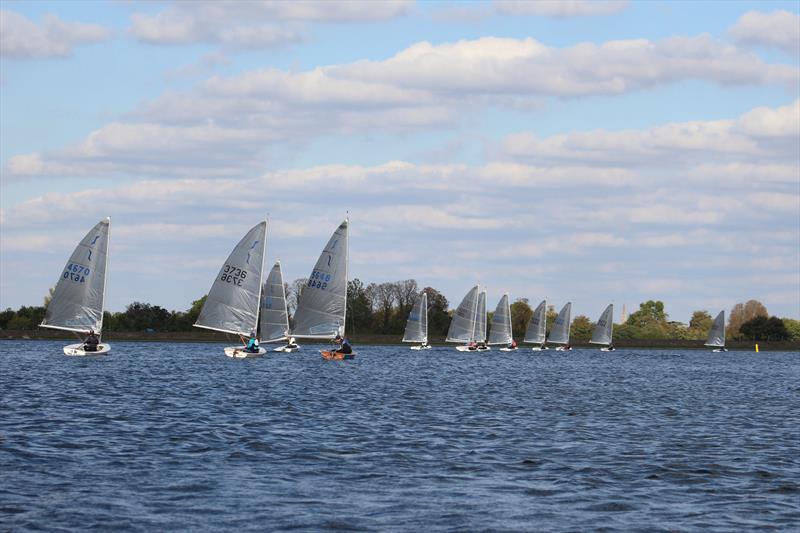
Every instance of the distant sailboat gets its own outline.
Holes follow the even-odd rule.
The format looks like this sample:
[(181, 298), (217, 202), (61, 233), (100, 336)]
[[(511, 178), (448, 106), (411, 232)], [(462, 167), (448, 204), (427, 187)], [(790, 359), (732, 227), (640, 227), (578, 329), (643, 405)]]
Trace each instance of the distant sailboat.
[(476, 342), (476, 349), (479, 351), (484, 351), (491, 350), (487, 344), (487, 321), (486, 302), (487, 296), (485, 290), (479, 293), (476, 314), (474, 341)]
[(568, 302), (562, 309), (555, 320), (550, 336), (547, 341), (551, 343), (561, 345), (556, 348), (557, 351), (563, 351), (570, 350), (569, 338), (571, 323), (571, 302)]
[[(244, 336), (257, 333), (262, 282), (263, 260), (266, 235), (266, 221), (262, 221), (248, 231), (235, 247), (224, 263), (213, 283), (196, 323), (195, 327)], [(245, 358), (263, 355), (267, 351), (260, 346), (256, 352), (245, 351), (244, 346), (224, 347), (225, 355), (235, 358)]]
[[(79, 243), (70, 257), (57, 283), (52, 297), (47, 307), (45, 318), (39, 326), (49, 328), (87, 334), (93, 331), (99, 340), (102, 331), (106, 273), (107, 268), (110, 224), (110, 217), (98, 223)], [(94, 355), (109, 353), (111, 346), (107, 343), (98, 343), (94, 351), (91, 344), (79, 343), (63, 347), (64, 354), (73, 356)]]
[(431, 349), (428, 343), (427, 306), (427, 294), (423, 291), (415, 302), (409, 315), (402, 342), (421, 343), (410, 347), (413, 350)]
[[(269, 343), (290, 340), (287, 304), (280, 260), (276, 261), (269, 273), (262, 289), (262, 293), (259, 324), (260, 341)], [(274, 348), (273, 351), (280, 352), (290, 352), (300, 348), (295, 344), (293, 348), (291, 341), (289, 345), (285, 345)]]
[(507, 293), (501, 297), (493, 314), (490, 333), (488, 341), (488, 345), (503, 345), (500, 351), (509, 351), (516, 350), (516, 346), (513, 343), (513, 338), (511, 316), (509, 297)]
[(609, 304), (600, 317), (594, 329), (590, 343), (605, 345), (601, 349), (601, 351), (614, 351), (615, 349), (612, 343), (613, 327), (613, 304)]
[[(344, 220), (333, 233), (317, 261), (302, 292), (294, 318), (295, 325), (292, 331), (293, 336), (299, 338), (326, 339), (332, 340), (339, 336), (344, 336), (346, 315), (348, 252), (348, 220)], [(330, 350), (320, 350), (321, 355), (326, 359), (352, 359), (356, 353), (345, 354)]]
[(475, 338), (476, 314), (478, 306), (478, 296), (479, 288), (476, 284), (464, 297), (452, 317), (445, 342), (455, 342), (464, 344), (455, 348), (460, 351), (467, 351), (475, 349), (473, 345)]
[(537, 307), (533, 313), (527, 328), (523, 342), (537, 344), (531, 349), (534, 351), (547, 350), (546, 344), (546, 300), (543, 300)]
[(712, 324), (707, 341), (704, 346), (714, 347), (715, 349), (711, 352), (726, 352), (725, 343), (725, 323), (724, 310), (717, 315)]

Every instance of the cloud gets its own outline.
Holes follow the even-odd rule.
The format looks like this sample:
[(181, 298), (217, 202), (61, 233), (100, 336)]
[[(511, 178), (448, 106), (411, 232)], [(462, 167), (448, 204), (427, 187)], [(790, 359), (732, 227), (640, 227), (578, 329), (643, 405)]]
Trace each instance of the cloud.
[(597, 0), (494, 0), (494, 9), (498, 14), (516, 16), (530, 15), (563, 18), (586, 16), (611, 15), (628, 8), (629, 2), (625, 0), (611, 0), (607, 1)]
[(800, 16), (783, 10), (767, 13), (756, 11), (750, 11), (741, 16), (735, 25), (728, 31), (734, 39), (743, 44), (769, 46), (776, 47), (786, 52), (796, 56), (800, 55)]
[(17, 59), (40, 59), (71, 56), (74, 46), (87, 43), (99, 42), (108, 39), (111, 34), (109, 29), (97, 25), (62, 21), (56, 15), (48, 14), (43, 17), (42, 23), (38, 25), (21, 14), (6, 10), (0, 10), (0, 56)]
[(305, 39), (303, 23), (372, 22), (392, 19), (407, 14), (414, 3), (407, 0), (393, 0), (378, 2), (367, 2), (351, 0), (333, 0), (321, 2), (299, 0), (291, 2), (277, 1), (228, 1), (223, 4), (210, 1), (174, 2), (166, 9), (155, 15), (139, 14), (132, 15), (131, 33), (141, 41), (153, 44), (188, 44), (199, 43), (218, 44), (231, 49), (256, 48), (267, 48), (297, 42)]

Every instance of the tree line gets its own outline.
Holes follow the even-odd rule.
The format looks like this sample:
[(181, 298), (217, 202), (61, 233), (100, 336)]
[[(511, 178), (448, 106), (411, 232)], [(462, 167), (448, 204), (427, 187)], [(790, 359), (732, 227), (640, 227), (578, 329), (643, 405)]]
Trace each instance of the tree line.
[[(432, 287), (420, 288), (416, 280), (409, 279), (390, 282), (365, 284), (357, 278), (348, 283), (346, 332), (352, 335), (367, 335), (374, 334), (398, 336), (403, 334), (408, 316), (416, 299), (423, 290), (427, 294), (429, 338), (438, 338), (446, 335), (451, 319), (450, 303), (444, 295)], [(614, 339), (658, 339), (705, 340), (714, 318), (705, 310), (695, 310), (688, 324), (670, 320), (662, 301), (646, 301), (621, 324), (614, 324)], [(105, 312), (103, 329), (107, 332), (119, 331), (134, 332), (159, 331), (176, 332), (191, 331), (205, 300), (204, 296), (194, 301), (186, 311), (171, 311), (150, 303), (133, 302), (120, 312)], [(728, 314), (726, 338), (732, 340), (776, 341), (781, 340), (800, 341), (800, 320), (769, 316), (766, 307), (756, 300), (735, 304)], [(16, 310), (8, 309), (0, 313), (0, 330), (34, 330), (44, 317), (47, 303), (52, 295), (52, 288), (42, 306), (23, 306)], [(522, 338), (533, 311), (527, 298), (518, 298), (511, 305), (512, 326), (517, 338)], [(578, 315), (573, 319), (571, 327), (571, 340), (578, 343), (590, 340), (595, 323), (586, 315)], [(293, 315), (308, 279), (302, 278), (285, 285), (289, 315)], [(557, 315), (555, 307), (551, 304), (547, 310), (547, 328), (548, 334)]]

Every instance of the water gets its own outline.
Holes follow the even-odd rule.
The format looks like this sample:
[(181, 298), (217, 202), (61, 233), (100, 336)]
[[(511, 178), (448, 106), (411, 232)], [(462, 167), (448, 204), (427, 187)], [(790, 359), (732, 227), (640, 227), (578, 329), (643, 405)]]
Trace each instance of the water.
[(800, 529), (800, 355), (793, 353), (622, 351), (603, 353), (596, 351), (460, 354), (449, 348), (413, 353), (405, 347), (358, 346), (359, 355), (351, 362), (325, 362), (312, 350), (243, 361), (224, 358), (219, 344), (114, 343), (112, 356), (73, 359), (60, 355), (63, 342), (4, 342), (0, 342), (0, 530), (52, 529), (153, 530), (318, 530), (447, 531), (516, 530), (693, 530)]

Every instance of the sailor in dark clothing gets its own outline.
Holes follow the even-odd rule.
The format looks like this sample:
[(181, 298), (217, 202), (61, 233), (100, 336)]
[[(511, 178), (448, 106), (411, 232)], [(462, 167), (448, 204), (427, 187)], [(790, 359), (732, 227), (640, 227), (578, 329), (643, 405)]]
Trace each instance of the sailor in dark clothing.
[(334, 341), (341, 345), (334, 352), (345, 354), (352, 354), (352, 348), (347, 338), (342, 338), (341, 336), (337, 335)]
[(83, 348), (85, 352), (94, 352), (98, 351), (99, 339), (92, 330), (90, 330), (87, 337), (84, 341), (84, 346)]

